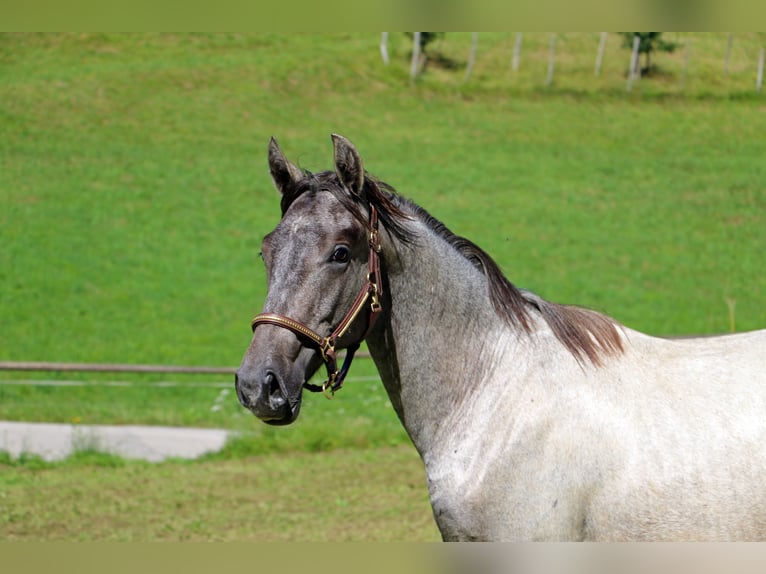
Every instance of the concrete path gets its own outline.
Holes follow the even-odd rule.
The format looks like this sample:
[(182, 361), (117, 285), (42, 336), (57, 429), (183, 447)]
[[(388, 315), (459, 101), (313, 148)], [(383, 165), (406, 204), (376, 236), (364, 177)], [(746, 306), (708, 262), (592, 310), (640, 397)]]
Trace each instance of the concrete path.
[(204, 454), (221, 450), (229, 436), (230, 431), (215, 429), (132, 426), (114, 426), (8, 422), (0, 421), (0, 451), (5, 451), (15, 458), (23, 452), (37, 455), (48, 461), (60, 460), (72, 454), (75, 450), (92, 449), (134, 459), (141, 459), (158, 462), (170, 457), (177, 458), (196, 458)]

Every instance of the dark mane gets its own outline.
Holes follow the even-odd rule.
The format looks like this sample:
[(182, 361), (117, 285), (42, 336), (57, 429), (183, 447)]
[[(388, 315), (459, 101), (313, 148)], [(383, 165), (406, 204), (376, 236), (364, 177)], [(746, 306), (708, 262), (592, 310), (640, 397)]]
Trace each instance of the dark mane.
[(437, 235), (443, 239), (487, 277), (490, 299), (497, 314), (513, 326), (531, 334), (531, 316), (536, 313), (545, 320), (557, 338), (582, 365), (587, 360), (599, 367), (604, 357), (616, 355), (623, 351), (619, 323), (604, 315), (581, 307), (552, 303), (530, 292), (519, 289), (508, 280), (490, 255), (466, 238), (456, 235), (419, 205), (397, 194), (391, 186), (366, 174), (361, 198), (344, 192), (336, 174), (330, 170), (315, 174), (305, 170), (302, 181), (282, 197), (281, 207), (283, 216), (298, 197), (307, 192), (329, 191), (336, 195), (343, 205), (361, 221), (366, 223), (366, 215), (369, 205), (374, 205), (383, 226), (399, 240), (405, 243), (413, 243), (414, 237), (404, 224), (406, 220), (414, 218), (422, 222)]
[(623, 349), (617, 323), (609, 317), (588, 309), (549, 302), (530, 292), (519, 289), (507, 279), (491, 256), (473, 242), (450, 231), (443, 223), (432, 216), (423, 208), (405, 199), (399, 199), (409, 206), (419, 219), (460, 253), (487, 277), (490, 299), (497, 314), (508, 321), (511, 325), (520, 327), (527, 333), (531, 332), (530, 315), (535, 311), (542, 316), (560, 342), (582, 363), (586, 358), (595, 365), (601, 365), (602, 356), (619, 354)]

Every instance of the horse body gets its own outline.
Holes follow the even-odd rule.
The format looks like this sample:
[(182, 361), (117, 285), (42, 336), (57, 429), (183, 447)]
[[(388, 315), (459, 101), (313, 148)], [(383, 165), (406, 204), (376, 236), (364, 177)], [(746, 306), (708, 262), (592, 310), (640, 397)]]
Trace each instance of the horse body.
[[(514, 288), (480, 249), (451, 233), (416, 205), (388, 195), (396, 219), (381, 228), (381, 259), (384, 265), (383, 318), (355, 328), (353, 338), (364, 336), (394, 408), (424, 461), (434, 515), (444, 540), (766, 540), (766, 331), (701, 339), (667, 340), (643, 335), (592, 311), (556, 305)], [(364, 230), (359, 214), (348, 215), (348, 199), (371, 205), (383, 201), (368, 188), (356, 151), (343, 139), (336, 139), (336, 174), (305, 183), (311, 177), (286, 162), (273, 141), (270, 156), (272, 175), (283, 196), (283, 220), (263, 245), (268, 248), (269, 292), (265, 310), (296, 316), (329, 332), (349, 305), (364, 270)], [(322, 361), (289, 330), (259, 325), (236, 377), (239, 399), (267, 422), (292, 422), (297, 415), (302, 385)], [(356, 258), (342, 266), (320, 263), (339, 244), (348, 244)]]
[(400, 250), (396, 272), (389, 271), (391, 320), (387, 331), (368, 337), (368, 345), (393, 404), (425, 463), (435, 517), (445, 539), (749, 539), (766, 537), (766, 373), (766, 332), (687, 340), (664, 340), (621, 328), (625, 351), (598, 366), (577, 361), (539, 317), (529, 336), (507, 326), (495, 313), (487, 297), (486, 278), (442, 240), (419, 240), (417, 253)]

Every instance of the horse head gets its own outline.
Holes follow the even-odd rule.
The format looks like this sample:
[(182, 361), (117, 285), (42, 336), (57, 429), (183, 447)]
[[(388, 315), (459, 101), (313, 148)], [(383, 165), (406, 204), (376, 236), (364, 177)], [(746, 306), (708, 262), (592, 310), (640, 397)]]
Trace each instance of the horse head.
[(381, 288), (378, 254), (379, 248), (375, 207), (368, 200), (368, 191), (377, 184), (366, 177), (360, 156), (350, 141), (334, 134), (334, 170), (314, 174), (300, 169), (285, 157), (274, 138), (270, 141), (268, 158), (272, 179), (281, 196), (282, 219), (274, 230), (263, 239), (261, 255), (267, 271), (268, 291), (263, 312), (253, 320), (253, 337), (235, 377), (235, 385), (240, 402), (260, 419), (274, 425), (290, 424), (298, 417), (304, 388), (316, 389), (307, 382), (324, 362), (329, 377), (322, 390), (332, 392), (339, 388), (348, 366), (338, 369), (335, 360), (337, 350), (348, 348), (352, 356), (380, 311), (379, 292)]

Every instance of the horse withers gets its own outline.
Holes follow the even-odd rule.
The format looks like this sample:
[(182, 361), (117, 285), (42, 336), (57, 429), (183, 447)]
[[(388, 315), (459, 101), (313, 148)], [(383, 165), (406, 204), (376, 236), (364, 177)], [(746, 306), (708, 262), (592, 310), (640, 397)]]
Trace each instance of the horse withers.
[[(290, 424), (298, 417), (304, 388), (332, 393), (341, 387), (355, 349), (365, 339), (392, 404), (424, 462), (435, 520), (445, 540), (766, 540), (766, 331), (697, 339), (667, 340), (644, 335), (592, 310), (556, 304), (514, 286), (482, 248), (452, 232), (423, 209), (366, 173), (358, 152), (347, 139), (334, 134), (334, 169), (317, 173), (302, 170), (286, 159), (273, 137), (269, 146), (269, 169), (281, 199), (282, 221), (262, 241), (269, 288), (263, 312), (252, 321), (254, 335), (235, 377), (238, 399), (260, 419), (274, 425)], [(328, 380), (319, 388), (306, 382), (324, 364)], [(346, 363), (338, 367), (335, 352), (348, 348)]]

